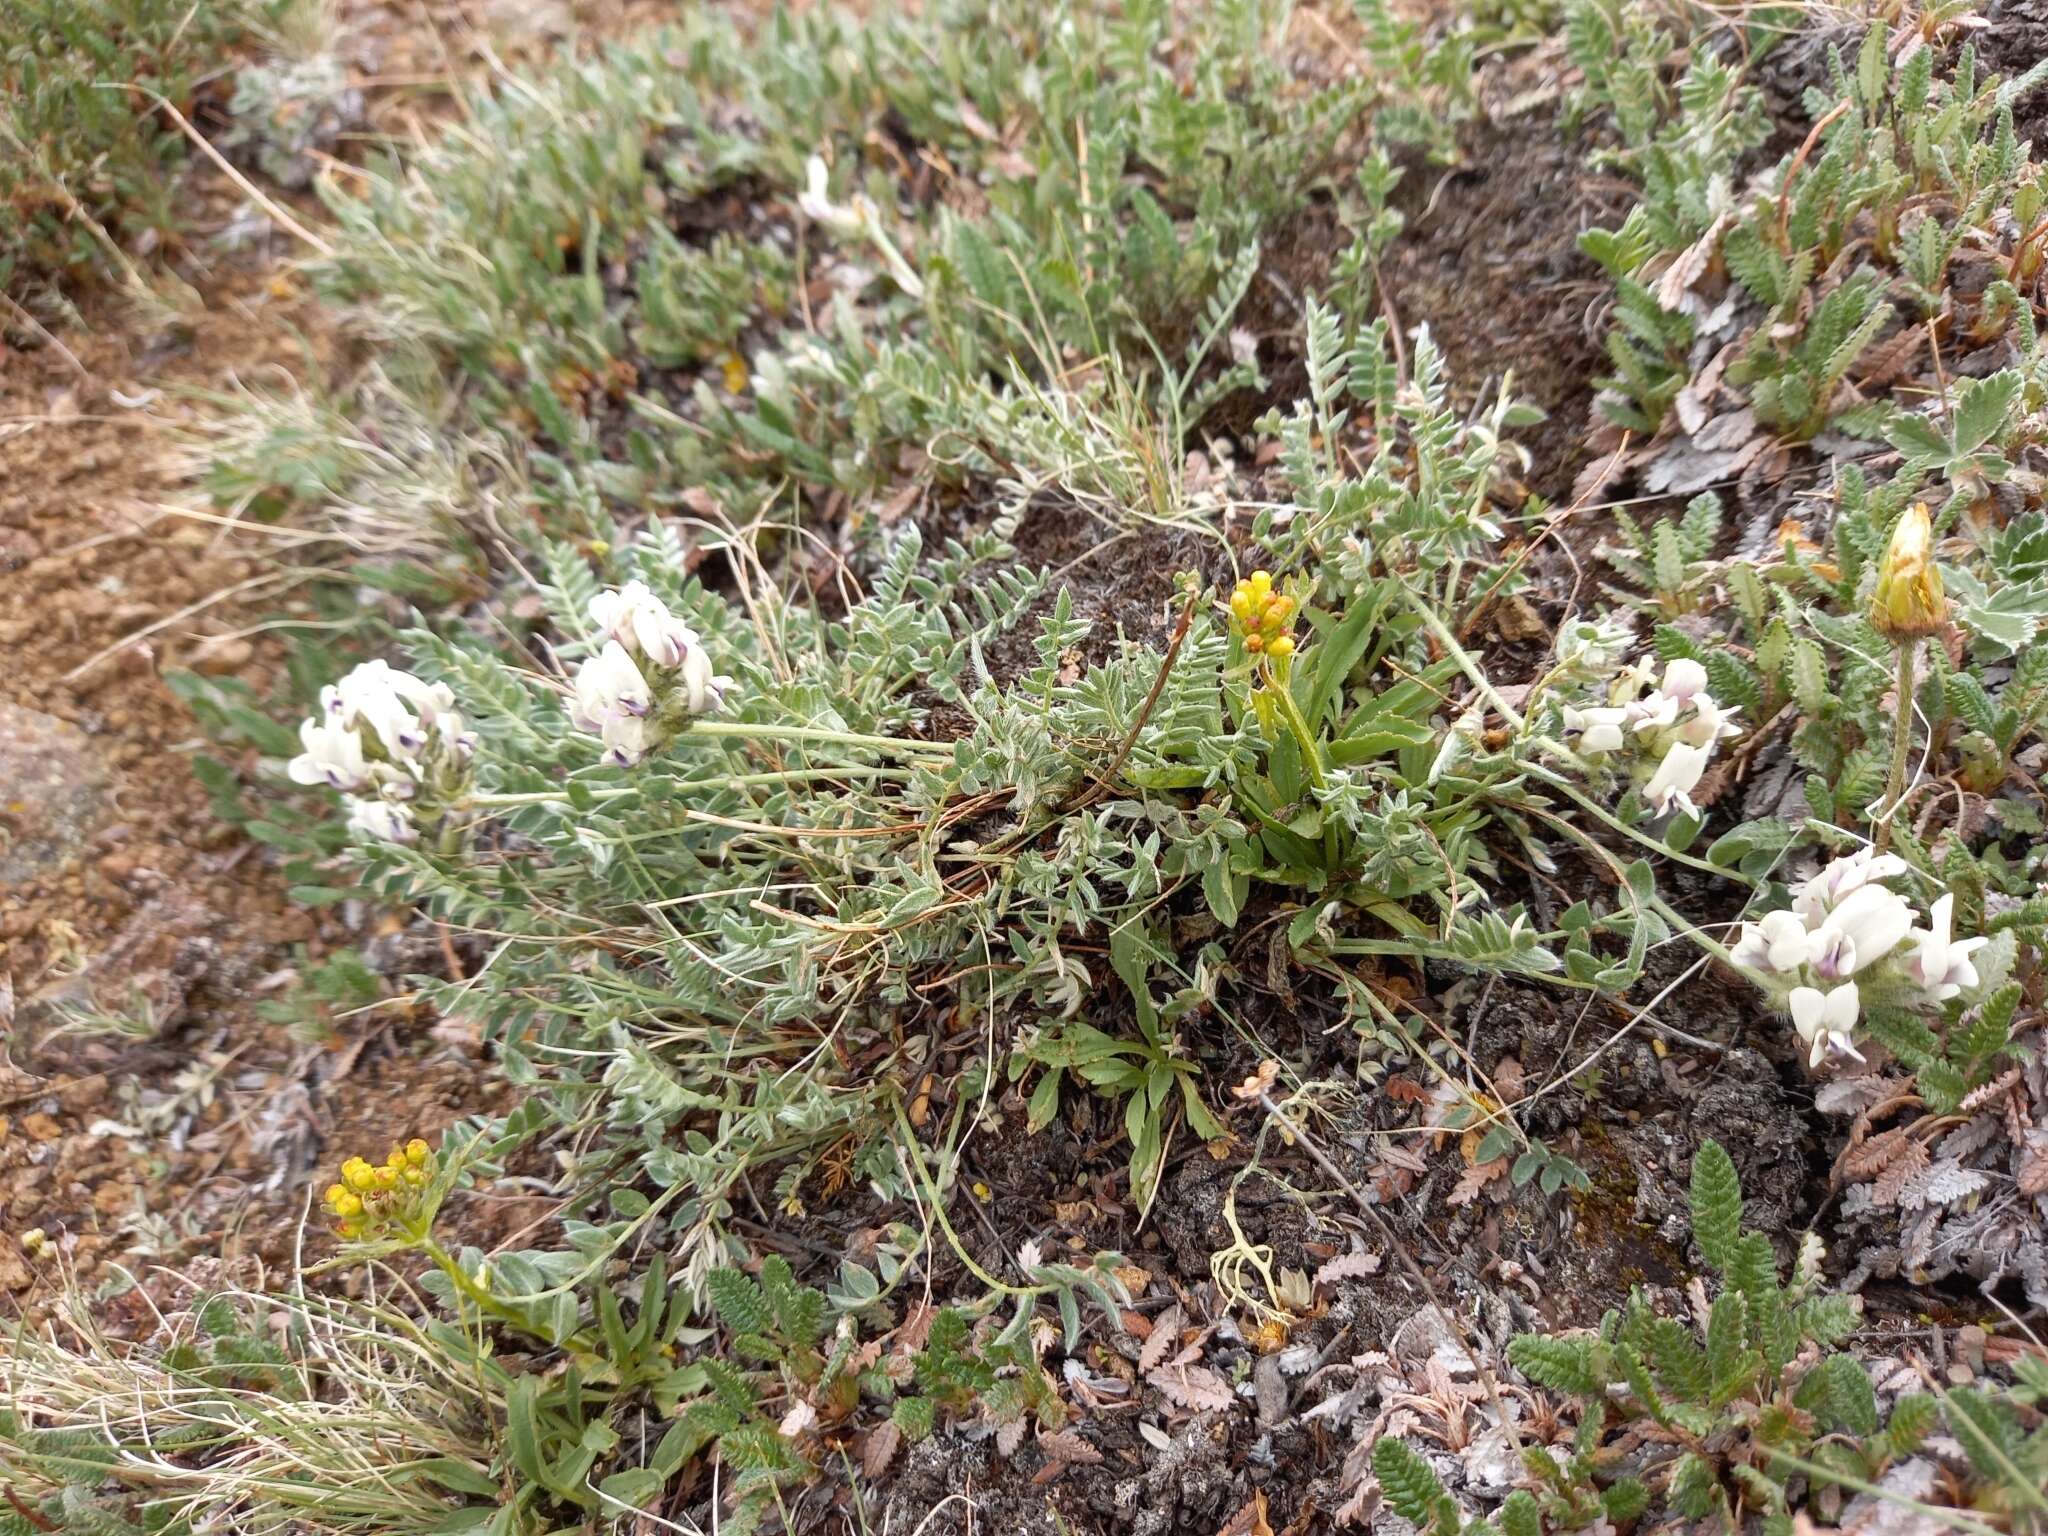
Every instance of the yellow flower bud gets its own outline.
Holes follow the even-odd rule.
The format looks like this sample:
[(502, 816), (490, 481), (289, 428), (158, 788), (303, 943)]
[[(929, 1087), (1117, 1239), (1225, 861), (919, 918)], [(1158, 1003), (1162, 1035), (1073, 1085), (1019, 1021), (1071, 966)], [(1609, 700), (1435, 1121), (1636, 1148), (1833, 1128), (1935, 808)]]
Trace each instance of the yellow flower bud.
[(1265, 640), (1262, 634), (1255, 632), (1246, 636), (1244, 644), (1248, 652), (1257, 653), (1264, 648)]
[(1916, 639), (1939, 632), (1949, 620), (1949, 606), (1932, 552), (1931, 516), (1925, 503), (1916, 503), (1899, 519), (1879, 567), (1870, 612), (1872, 623), (1879, 631), (1895, 641)]
[(324, 1195), (325, 1201), (331, 1206), (338, 1208), (349, 1192), (343, 1185), (337, 1183), (328, 1187)]
[(1249, 592), (1241, 584), (1231, 597), (1230, 606), (1233, 616), (1242, 624), (1249, 623), (1252, 609), (1252, 600)]
[(387, 1154), (386, 1165), (397, 1170), (402, 1170), (407, 1164), (407, 1159), (404, 1147), (394, 1144)]
[(398, 1180), (398, 1170), (388, 1167), (374, 1169), (374, 1179), (378, 1190), (388, 1190), (395, 1186)]
[(1254, 597), (1262, 602), (1272, 590), (1272, 578), (1269, 572), (1262, 569), (1253, 572), (1250, 578), (1250, 588)]
[(407, 1160), (415, 1166), (423, 1166), (431, 1155), (431, 1149), (425, 1140), (413, 1137), (407, 1144), (405, 1150)]
[(343, 1165), (343, 1179), (350, 1189), (359, 1192), (370, 1190), (375, 1186), (376, 1178), (375, 1172), (365, 1160), (356, 1156)]
[(1290, 635), (1281, 635), (1267, 642), (1266, 649), (1267, 654), (1277, 659), (1284, 659), (1294, 654), (1295, 642)]
[(1294, 599), (1284, 594), (1275, 594), (1268, 607), (1266, 618), (1267, 624), (1285, 623), (1291, 620), (1294, 610)]

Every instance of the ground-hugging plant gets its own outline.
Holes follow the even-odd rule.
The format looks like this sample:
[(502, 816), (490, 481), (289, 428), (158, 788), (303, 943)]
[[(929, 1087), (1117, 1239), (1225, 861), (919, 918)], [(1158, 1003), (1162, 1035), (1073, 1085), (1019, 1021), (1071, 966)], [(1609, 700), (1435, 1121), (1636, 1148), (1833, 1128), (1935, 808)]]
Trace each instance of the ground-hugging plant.
[(127, 245), (173, 238), (182, 226), (176, 190), (189, 145), (157, 103), (160, 97), (189, 113), (203, 89), (234, 69), (230, 50), (278, 3), (244, 0), (195, 8), (178, 0), (7, 0), (0, 8), (0, 202), (10, 213), (0, 237), (0, 288), (49, 307), (61, 307), (63, 290), (97, 271), (140, 277)]
[[(1884, 432), (1895, 410), (1845, 387), (1862, 359), (1887, 334), (1894, 354), (1910, 346), (1900, 322), (1910, 310), (1924, 317), (1950, 305), (1948, 271), (1959, 250), (2008, 248), (2014, 273), (2038, 260), (2031, 248), (2042, 194), (2012, 125), (2014, 103), (2045, 78), (2039, 67), (2007, 81), (1980, 79), (1974, 45), (1966, 41), (1948, 69), (1924, 39), (1892, 56), (1884, 27), (1869, 28), (1852, 63), (1831, 51), (1827, 86), (1807, 93), (1812, 134), (1750, 192), (1734, 188), (1738, 157), (1761, 141), (1757, 92), (1728, 61), (1735, 41), (1708, 28), (1690, 40), (1688, 74), (1673, 91), (1659, 73), (1661, 32), (1626, 24), (1598, 0), (1573, 6), (1574, 55), (1587, 65), (1590, 96), (1608, 109), (1632, 148), (1623, 158), (1643, 184), (1643, 200), (1619, 229), (1590, 231), (1581, 242), (1616, 284), (1605, 410), (1633, 432), (1670, 434), (1667, 413), (1683, 399), (1681, 431), (1696, 435), (1713, 413), (1691, 386), (1716, 352), (1712, 374), (1742, 392), (1756, 424), (1792, 440), (1810, 440), (1835, 421), (1858, 433)], [(1978, 303), (1969, 343), (1981, 346), (2009, 324), (2010, 306)], [(1721, 301), (1741, 296), (1762, 311), (1737, 323)], [(1898, 358), (1878, 384), (1892, 383)]]
[(2023, 1442), (2010, 1400), (1993, 1413), (1989, 1396), (1906, 1392), (1882, 1412), (1866, 1367), (1855, 1354), (1836, 1349), (1860, 1327), (1855, 1299), (1824, 1288), (1819, 1240), (1808, 1236), (1788, 1280), (1782, 1273), (1768, 1236), (1742, 1227), (1743, 1201), (1736, 1171), (1724, 1148), (1709, 1140), (1694, 1157), (1691, 1204), (1694, 1240), (1721, 1284), (1702, 1314), (1687, 1322), (1659, 1314), (1639, 1291), (1592, 1335), (1521, 1335), (1510, 1344), (1510, 1360), (1528, 1379), (1577, 1399), (1581, 1414), (1572, 1456), (1562, 1461), (1542, 1448), (1524, 1453), (1537, 1491), (1516, 1493), (1498, 1517), (1506, 1533), (1578, 1529), (1596, 1517), (1711, 1520), (1731, 1534), (1757, 1520), (1765, 1532), (1790, 1533), (1796, 1513), (1832, 1490), (1871, 1491), (1894, 1464), (1915, 1453), (1944, 1420), (1970, 1438), (2021, 1452), (2009, 1466), (1987, 1471), (1997, 1458), (1980, 1447), (1969, 1456), (1985, 1496), (2011, 1495), (2011, 1479), (2040, 1453)]
[[(1902, 746), (2004, 783), (2038, 731), (2042, 690), (2023, 655), (2041, 552), (2021, 523), (1964, 550), (1969, 499), (1929, 513), (1928, 540), (1968, 642), (1915, 651), (1922, 723), (1883, 707), (1900, 655), (1872, 614), (1883, 554), (1923, 482), (1997, 487), (2022, 452), (2040, 358), (1955, 390), (1953, 409), (1886, 422), (1910, 469), (1875, 490), (1844, 474), (1827, 539), (1731, 559), (1720, 501), (1617, 524), (1615, 605), (1564, 617), (1547, 653), (1511, 672), (1481, 648), (1555, 528), (1511, 483), (1524, 408), (1508, 382), (1471, 409), (1426, 328), (1398, 331), (1377, 278), (1394, 227), (1392, 161), (1373, 160), (1339, 219), (1356, 243), (1301, 327), (1304, 385), (1237, 444), (1206, 441), (1205, 414), (1262, 383), (1275, 338), (1244, 329), (1276, 288), (1263, 243), (1301, 210), (1382, 87), (1298, 79), (1267, 6), (1222, 6), (1181, 28), (1160, 6), (1019, 12), (979, 5), (853, 31), (818, 12), (741, 37), (708, 20), (589, 64), (557, 90), (484, 107), (474, 137), (368, 175), (317, 278), (386, 343), (362, 410), (268, 417), (266, 451), (226, 459), (215, 482), (239, 511), (332, 505), (353, 529), (462, 520), (501, 567), (444, 562), (387, 664), (340, 674), (301, 743), (262, 741), (283, 776), (354, 798), (296, 845), (343, 892), (419, 907), (482, 961), (414, 984), (415, 1003), (470, 1021), (526, 1100), (459, 1159), (481, 1179), (530, 1148), (554, 1157), (565, 1227), (554, 1248), (493, 1256), (441, 1249), (401, 1161), (351, 1168), (331, 1203), (364, 1257), (424, 1273), (426, 1348), (476, 1383), (500, 1505), (450, 1470), (466, 1521), (501, 1532), (637, 1522), (700, 1466), (716, 1466), (727, 1524), (761, 1520), (855, 1443), (871, 1474), (899, 1443), (950, 1423), (1054, 1441), (1079, 1399), (1044, 1363), (1087, 1299), (1115, 1299), (1115, 1266), (993, 1255), (961, 1217), (968, 1152), (993, 1123), (1086, 1128), (1085, 1091), (1108, 1098), (1139, 1219), (1192, 1139), (1229, 1151), (1210, 1068), (1253, 1029), (1260, 988), (1301, 987), (1373, 1055), (1455, 1064), (1456, 1049), (1371, 974), (1384, 965), (1536, 978), (1625, 1000), (1674, 936), (1773, 981), (1812, 1044), (1880, 1042), (1956, 1103), (2002, 1079), (2020, 1033), (1950, 972), (1907, 997), (1918, 1031), (1830, 1018), (1842, 937), (1870, 939), (1862, 914), (1731, 956), (1659, 887), (1671, 862), (1756, 892), (1742, 915), (1767, 923), (1787, 862), (1889, 836), (1934, 944), (1985, 974), (2035, 941), (2023, 894), (2041, 855), (1999, 848), (2031, 802), (2004, 795), (1997, 836), (1924, 837), (1887, 775)], [(1662, 316), (1657, 278), (1722, 222), (1756, 116), (1732, 62), (1700, 52), (1675, 100), (1623, 134), (1645, 207), (1601, 250)], [(1036, 520), (1072, 514), (1194, 570), (1119, 633), (1083, 620), (1103, 567), (1030, 556)], [(748, 1204), (792, 1218), (853, 1191), (906, 1215), (819, 1300), (742, 1223)], [(1650, 1489), (1606, 1476), (1590, 1450), (1501, 1513), (1506, 1536), (1637, 1516)], [(1473, 1093), (1455, 1126), (1542, 1195), (1583, 1188), (1586, 1173)], [(1781, 730), (1809, 775), (1804, 812), (1738, 810), (1733, 791)], [(1694, 315), (1639, 336), (1680, 419)], [(1616, 102), (1656, 74), (1650, 44), (1587, 79)], [(972, 1275), (932, 1319), (898, 1307), (945, 1265)], [(1600, 877), (1583, 901), (1531, 904), (1565, 858)], [(1400, 1497), (1443, 1536), (1461, 1522), (1420, 1482)], [(1373, 46), (1408, 69), (1418, 40), (1385, 14)], [(1644, 1350), (1661, 1331), (1631, 1310), (1606, 1348)], [(1905, 992), (1903, 938), (1873, 961)], [(1800, 1383), (1743, 1379), (1751, 1407)], [(1763, 1353), (1761, 1300), (1736, 1343)], [(1194, 449), (1229, 472), (1199, 489)]]
[[(476, 127), (332, 193), (336, 250), (312, 275), (388, 353), (348, 414), (381, 422), (375, 454), (340, 453), (316, 401), (274, 401), (252, 414), (245, 449), (221, 452), (214, 477), (223, 496), (271, 505), (326, 507), (348, 524), (372, 516), (391, 480), (439, 485), (560, 534), (590, 534), (593, 514), (713, 503), (738, 520), (781, 515), (775, 487), (795, 479), (805, 501), (893, 496), (899, 471), (958, 485), (1021, 473), (1020, 500), (1051, 478), (1100, 486), (1105, 507), (1150, 506), (1158, 497), (1137, 484), (1158, 447), (1073, 406), (1129, 393), (1178, 434), (1260, 375), (1255, 355), (1230, 351), (1231, 318), (1260, 266), (1260, 237), (1305, 201), (1379, 88), (1373, 81), (1300, 79), (1284, 44), (1283, 8), (1260, 3), (1176, 21), (1165, 8), (1020, 10), (968, 0), (924, 17), (889, 11), (859, 27), (827, 9), (780, 15), (756, 36), (708, 11), (560, 73), (544, 95), (513, 91), (471, 103)], [(883, 124), (921, 145), (973, 199), (924, 198), (875, 147)], [(748, 209), (741, 228), (698, 237), (733, 202)], [(815, 304), (797, 275), (833, 277)], [(1069, 365), (1086, 356), (1106, 365), (1086, 380)]]

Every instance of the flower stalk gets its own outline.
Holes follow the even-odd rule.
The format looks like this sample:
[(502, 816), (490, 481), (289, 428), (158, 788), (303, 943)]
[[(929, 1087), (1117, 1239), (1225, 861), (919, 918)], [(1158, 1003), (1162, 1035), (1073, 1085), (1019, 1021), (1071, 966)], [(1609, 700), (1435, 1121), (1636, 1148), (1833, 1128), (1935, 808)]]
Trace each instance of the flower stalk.
[(1869, 614), (1873, 626), (1897, 646), (1896, 717), (1887, 792), (1877, 820), (1876, 843), (1880, 852), (1889, 844), (1892, 820), (1905, 795), (1914, 702), (1916, 648), (1921, 640), (1938, 633), (1948, 624), (1950, 608), (1932, 549), (1932, 519), (1925, 502), (1912, 505), (1896, 523), (1877, 573)]

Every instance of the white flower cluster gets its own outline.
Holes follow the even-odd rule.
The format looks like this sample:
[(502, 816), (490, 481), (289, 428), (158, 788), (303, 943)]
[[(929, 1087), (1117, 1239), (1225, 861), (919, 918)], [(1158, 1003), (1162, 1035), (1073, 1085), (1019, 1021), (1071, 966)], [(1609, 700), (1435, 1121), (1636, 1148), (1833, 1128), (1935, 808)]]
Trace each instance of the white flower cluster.
[(1579, 751), (1595, 758), (1636, 748), (1644, 764), (1655, 763), (1641, 789), (1645, 801), (1657, 815), (1677, 810), (1699, 814), (1690, 796), (1703, 776), (1719, 740), (1739, 733), (1738, 710), (1720, 706), (1707, 690), (1707, 672), (1701, 663), (1681, 657), (1668, 663), (1658, 684), (1647, 694), (1641, 693), (1651, 674), (1641, 665), (1624, 670), (1609, 693), (1609, 705), (1564, 708), (1563, 721), (1566, 730), (1577, 734)]
[(1904, 859), (1867, 849), (1833, 862), (1794, 889), (1794, 905), (1744, 926), (1732, 958), (1772, 987), (1781, 987), (1796, 1030), (1809, 1047), (1811, 1065), (1818, 1066), (1831, 1052), (1861, 1059), (1854, 1042), (1865, 990), (1910, 1002), (1943, 1003), (1979, 983), (1971, 956), (1988, 941), (1984, 936), (1958, 941), (1952, 938), (1953, 895), (1944, 894), (1933, 903), (1926, 928), (1916, 926), (1917, 912), (1910, 902), (1880, 882), (1908, 872)]
[(621, 767), (640, 762), (660, 741), (657, 722), (664, 709), (693, 716), (716, 712), (734, 680), (714, 674), (709, 656), (697, 633), (669, 610), (645, 584), (635, 579), (622, 588), (601, 593), (590, 602), (589, 616), (606, 638), (601, 651), (581, 664), (574, 681), (570, 715), (577, 728), (601, 737), (608, 760)]
[(413, 803), (422, 786), (443, 787), (474, 751), (475, 736), (465, 731), (451, 690), (444, 684), (430, 684), (379, 659), (365, 662), (321, 691), (320, 714), (301, 723), (300, 738), (304, 751), (287, 764), (288, 777), (302, 785), (322, 785), (344, 792), (350, 831), (360, 836), (402, 843), (417, 841)]

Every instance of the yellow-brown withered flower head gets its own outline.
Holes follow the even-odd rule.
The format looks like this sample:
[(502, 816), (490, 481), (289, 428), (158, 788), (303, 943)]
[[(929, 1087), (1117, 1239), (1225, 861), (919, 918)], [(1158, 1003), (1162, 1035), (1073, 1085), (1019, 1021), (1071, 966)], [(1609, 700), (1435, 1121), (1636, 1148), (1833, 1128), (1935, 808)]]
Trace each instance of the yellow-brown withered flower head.
[(1871, 607), (1871, 620), (1878, 630), (1893, 640), (1917, 639), (1939, 632), (1949, 620), (1949, 606), (1933, 556), (1931, 516), (1925, 503), (1916, 503), (1899, 519), (1879, 567)]

